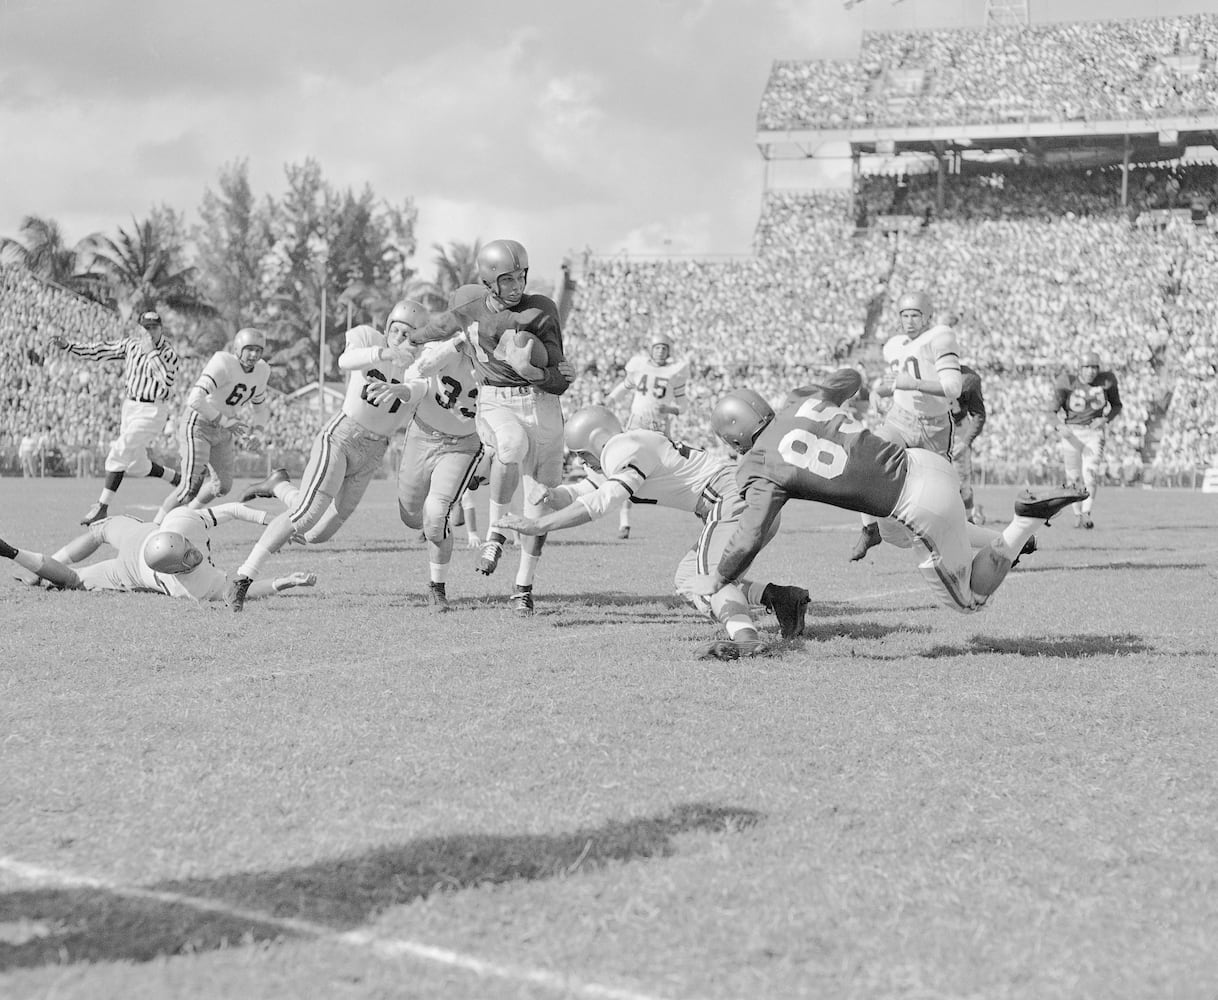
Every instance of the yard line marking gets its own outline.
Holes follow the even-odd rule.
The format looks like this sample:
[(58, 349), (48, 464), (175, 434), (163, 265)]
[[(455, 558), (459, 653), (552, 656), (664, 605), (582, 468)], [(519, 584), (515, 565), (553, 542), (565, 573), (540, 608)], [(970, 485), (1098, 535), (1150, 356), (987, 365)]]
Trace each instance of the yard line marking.
[(384, 937), (362, 930), (337, 933), (331, 928), (306, 920), (278, 917), (195, 896), (121, 885), (106, 880), (31, 864), (0, 855), (0, 870), (28, 882), (46, 884), (62, 888), (88, 888), (106, 891), (121, 897), (154, 901), (221, 915), (338, 943), (389, 958), (411, 957), (423, 961), (465, 970), (481, 977), (527, 983), (565, 994), (599, 1000), (663, 1000), (657, 996), (581, 980), (574, 977), (541, 969), (484, 960), (476, 956), (403, 938)]

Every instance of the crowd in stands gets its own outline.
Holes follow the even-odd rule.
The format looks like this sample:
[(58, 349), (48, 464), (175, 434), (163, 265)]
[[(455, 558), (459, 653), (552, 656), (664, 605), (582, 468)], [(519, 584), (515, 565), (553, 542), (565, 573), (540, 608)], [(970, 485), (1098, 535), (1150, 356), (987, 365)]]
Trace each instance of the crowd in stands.
[(1211, 114), (1218, 101), (1218, 14), (1200, 14), (1146, 19), (1035, 24), (981, 29), (864, 32), (857, 61), (778, 61), (774, 65), (759, 107), (758, 128), (762, 130), (829, 129), (874, 126), (924, 126), (1025, 121), (1127, 121), (1161, 117)]

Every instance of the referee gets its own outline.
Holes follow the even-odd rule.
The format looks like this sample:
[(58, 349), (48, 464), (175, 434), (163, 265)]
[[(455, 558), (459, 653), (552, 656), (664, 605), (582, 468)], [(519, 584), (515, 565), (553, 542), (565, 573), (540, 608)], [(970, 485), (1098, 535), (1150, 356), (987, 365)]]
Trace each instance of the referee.
[(107, 517), (108, 508), (125, 475), (160, 477), (176, 487), (181, 480), (178, 472), (152, 461), (148, 453), (149, 444), (164, 431), (169, 409), (168, 398), (181, 360), (164, 335), (161, 319), (156, 311), (147, 311), (140, 314), (138, 321), (144, 334), (113, 341), (76, 345), (57, 333), (51, 340), (54, 345), (87, 360), (96, 361), (123, 360), (125, 399), (122, 408), (119, 435), (112, 443), (105, 462), (105, 481), (99, 498), (80, 523), (88, 525)]

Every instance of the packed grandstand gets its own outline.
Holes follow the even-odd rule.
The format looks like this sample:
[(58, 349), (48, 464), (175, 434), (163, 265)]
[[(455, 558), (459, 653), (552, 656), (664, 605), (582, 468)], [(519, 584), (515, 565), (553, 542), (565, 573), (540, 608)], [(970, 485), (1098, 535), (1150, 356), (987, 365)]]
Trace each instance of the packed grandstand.
[[(1110, 482), (1192, 484), (1216, 459), (1218, 344), (1213, 306), (1218, 299), (1217, 168), (1170, 154), (1131, 160), (1127, 147), (1123, 162), (1097, 155), (954, 161), (951, 174), (891, 169), (857, 175), (847, 191), (766, 190), (748, 259), (653, 259), (590, 255), (570, 262), (575, 289), (564, 331), (567, 353), (581, 373), (565, 400), (565, 410), (602, 399), (621, 379), (626, 361), (657, 331), (672, 335), (676, 353), (691, 359), (689, 403), (674, 432), (691, 443), (712, 445), (707, 418), (714, 400), (729, 388), (749, 386), (778, 402), (788, 389), (833, 365), (857, 364), (870, 376), (879, 375), (878, 345), (896, 326), (892, 305), (905, 290), (929, 290), (939, 317), (955, 324), (966, 362), (983, 374), (989, 421), (974, 450), (981, 477), (990, 482), (1044, 482), (1060, 477), (1054, 428), (1048, 412), (1055, 376), (1086, 351), (1096, 351), (1119, 378), (1125, 410), (1109, 436), (1105, 471)], [(866, 33), (855, 62), (776, 62), (758, 110), (758, 130), (783, 132), (1042, 122), (1056, 126), (1056, 147), (1068, 152), (1071, 122), (1133, 122), (1153, 131), (1218, 108), (1218, 16), (950, 31)], [(128, 332), (115, 314), (10, 267), (0, 269), (0, 365), (5, 398), (0, 413), (0, 465), (14, 472), (18, 441), (32, 428), (47, 427), (66, 454), (100, 457), (116, 431), (122, 381), (115, 374), (47, 347), (54, 333), (79, 341), (114, 339)], [(317, 411), (275, 395), (264, 463), (300, 465), (317, 426)], [(203, 358), (188, 359), (178, 389), (180, 405)], [(161, 452), (174, 456), (177, 429), (170, 421)], [(880, 225), (899, 216), (917, 225)]]

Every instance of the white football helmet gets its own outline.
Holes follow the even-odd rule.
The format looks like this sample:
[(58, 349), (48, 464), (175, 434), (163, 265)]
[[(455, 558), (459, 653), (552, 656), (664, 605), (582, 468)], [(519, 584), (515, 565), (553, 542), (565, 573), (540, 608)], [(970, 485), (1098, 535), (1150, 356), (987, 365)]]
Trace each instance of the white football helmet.
[(247, 373), (251, 373), (259, 360), (264, 356), (267, 344), (266, 334), (258, 328), (247, 327), (239, 330), (234, 339), (233, 353), (237, 356), (243, 370)]
[(568, 450), (579, 455), (585, 463), (596, 471), (600, 470), (602, 452), (609, 439), (623, 431), (616, 415), (607, 407), (594, 405), (581, 408), (567, 421), (564, 430), (564, 441)]
[(174, 575), (189, 573), (204, 561), (203, 553), (197, 548), (183, 535), (173, 531), (163, 530), (151, 534), (145, 541), (143, 548), (143, 560), (152, 571)]

